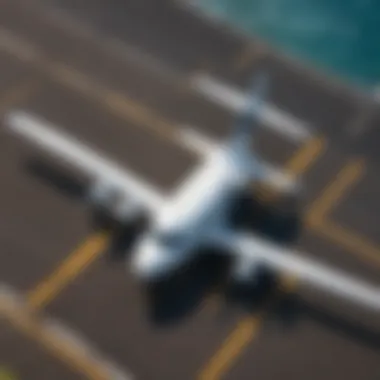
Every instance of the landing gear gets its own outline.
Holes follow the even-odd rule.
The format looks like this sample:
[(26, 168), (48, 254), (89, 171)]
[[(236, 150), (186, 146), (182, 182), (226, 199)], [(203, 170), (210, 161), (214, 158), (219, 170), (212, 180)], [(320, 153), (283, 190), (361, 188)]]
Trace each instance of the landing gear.
[(106, 231), (111, 237), (107, 256), (113, 261), (118, 261), (125, 258), (132, 249), (139, 236), (147, 227), (149, 223), (148, 216), (140, 213), (132, 218), (125, 221), (122, 221), (114, 217), (106, 208), (99, 206), (92, 206), (90, 211), (91, 219), (90, 221), (92, 229), (96, 231)]
[(91, 205), (90, 216), (91, 214), (91, 226), (96, 230), (102, 230), (113, 231), (123, 229), (130, 229), (134, 230), (135, 229), (139, 230), (146, 227), (149, 221), (148, 217), (145, 213), (141, 212), (137, 213), (132, 217), (121, 220), (113, 215), (108, 208), (101, 205)]

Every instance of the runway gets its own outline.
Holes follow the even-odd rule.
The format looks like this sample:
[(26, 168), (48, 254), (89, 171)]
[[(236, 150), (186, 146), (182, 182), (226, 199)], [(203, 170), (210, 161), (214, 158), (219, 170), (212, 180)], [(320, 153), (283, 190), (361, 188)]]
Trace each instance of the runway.
[[(228, 136), (243, 92), (253, 72), (262, 66), (271, 68), (273, 83), (265, 119), (258, 135), (257, 148), (264, 158), (301, 179), (304, 188), (301, 201), (302, 232), (293, 245), (311, 256), (380, 284), (379, 157), (377, 146), (379, 106), (370, 99), (327, 79), (320, 79), (297, 64), (285, 59), (256, 41), (249, 41), (200, 15), (180, 2), (143, 0), (109, 1), (0, 0), (0, 111), (3, 117), (10, 109), (23, 109), (88, 142), (168, 193), (202, 160), (186, 134), (194, 131), (220, 142)], [(130, 275), (123, 260), (112, 259), (109, 250), (111, 235), (94, 233), (89, 224), (88, 211), (80, 198), (85, 180), (76, 174), (54, 177), (49, 170), (41, 170), (41, 162), (54, 165), (54, 161), (8, 133), (2, 123), (0, 146), (2, 188), (0, 202), (0, 240), (3, 249), (0, 258), (0, 371), (12, 373), (11, 379), (203, 379), (318, 379), (377, 380), (380, 373), (380, 327), (378, 315), (299, 286), (294, 282), (283, 292), (275, 293), (249, 312), (235, 305), (226, 308), (219, 293), (213, 290), (202, 297), (197, 293), (187, 311), (174, 322), (159, 328), (152, 323), (145, 295)], [(182, 292), (192, 281), (187, 273), (181, 287), (174, 289), (171, 302), (181, 307)], [(290, 303), (293, 307), (291, 315), (286, 318)]]

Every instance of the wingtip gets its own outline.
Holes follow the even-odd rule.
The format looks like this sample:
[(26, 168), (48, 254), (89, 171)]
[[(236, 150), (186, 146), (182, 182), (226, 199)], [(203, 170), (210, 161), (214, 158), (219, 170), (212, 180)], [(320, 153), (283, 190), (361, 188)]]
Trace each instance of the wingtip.
[(4, 121), (5, 125), (8, 129), (15, 130), (20, 126), (20, 120), (24, 119), (26, 115), (25, 111), (24, 111), (17, 109), (12, 109), (7, 112), (4, 116)]

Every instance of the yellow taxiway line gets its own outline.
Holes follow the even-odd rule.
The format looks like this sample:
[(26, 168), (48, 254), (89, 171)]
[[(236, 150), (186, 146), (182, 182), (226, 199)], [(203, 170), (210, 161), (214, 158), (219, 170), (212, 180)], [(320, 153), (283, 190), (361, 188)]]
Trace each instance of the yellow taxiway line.
[(30, 291), (28, 295), (28, 302), (31, 307), (35, 308), (42, 308), (58, 294), (67, 284), (75, 279), (78, 275), (81, 272), (102, 254), (106, 248), (109, 238), (108, 234), (104, 232), (92, 235), (87, 239), (71, 254), (67, 258), (50, 276), (44, 280), (35, 288)]
[[(275, 295), (270, 298), (268, 305), (261, 310), (258, 314), (252, 315), (242, 319), (230, 334), (220, 348), (201, 371), (198, 377), (199, 380), (213, 380), (220, 379), (233, 365), (244, 350), (258, 334), (265, 320), (273, 305), (278, 300), (278, 296)], [(288, 172), (295, 176), (299, 176), (312, 166), (312, 165), (321, 155), (324, 150), (325, 142), (322, 138), (314, 138), (300, 148), (290, 160), (285, 167)], [(287, 278), (282, 287), (284, 291), (290, 292), (294, 290), (296, 286), (296, 280), (293, 278)]]

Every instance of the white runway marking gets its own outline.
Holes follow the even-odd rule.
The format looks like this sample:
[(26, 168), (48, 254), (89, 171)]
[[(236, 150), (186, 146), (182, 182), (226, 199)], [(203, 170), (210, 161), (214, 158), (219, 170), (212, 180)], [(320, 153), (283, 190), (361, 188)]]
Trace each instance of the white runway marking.
[[(175, 136), (178, 143), (180, 145), (184, 148), (202, 156), (209, 154), (223, 144), (223, 141), (215, 141), (201, 132), (190, 126), (182, 126), (179, 131)], [(265, 173), (266, 180), (276, 187), (289, 188), (299, 185), (292, 176), (287, 173), (282, 169), (264, 161), (262, 164), (262, 168)]]
[(26, 61), (30, 61), (34, 62), (41, 58), (42, 54), (37, 48), (29, 43), (3, 28), (0, 28), (0, 45), (1, 49), (5, 50), (16, 56), (20, 59)]
[[(79, 22), (63, 11), (50, 9), (48, 13), (57, 25), (70, 32), (75, 35), (79, 35), (84, 38), (97, 39), (98, 45), (110, 52), (115, 53), (136, 65), (140, 66), (172, 83), (178, 83), (185, 79), (182, 73), (176, 70), (174, 66), (162, 61), (156, 57), (132, 45), (128, 45), (116, 38), (100, 36), (88, 23)], [(201, 74), (194, 77), (190, 80), (190, 89), (204, 96), (206, 100), (211, 101), (234, 112), (240, 111), (243, 106), (245, 99), (244, 94), (240, 91), (220, 82), (208, 75)], [(269, 105), (263, 109), (263, 122), (264, 126), (296, 143), (301, 143), (312, 137), (312, 127), (306, 123), (272, 105)], [(36, 60), (42, 55), (29, 41), (27, 42), (3, 29), (1, 29), (0, 42), (2, 48), (17, 54), (20, 58), (30, 60)]]
[(175, 136), (178, 143), (186, 149), (192, 151), (196, 154), (202, 156), (207, 155), (216, 149), (218, 145), (218, 142), (214, 141), (202, 133), (190, 126), (186, 125), (179, 127), (178, 132)]
[[(239, 112), (242, 108), (245, 102), (245, 97), (243, 93), (217, 81), (210, 76), (201, 74), (194, 77), (190, 80), (190, 88), (194, 91), (204, 96), (206, 100), (211, 101), (234, 112)], [(263, 122), (264, 126), (292, 141), (292, 142), (301, 143), (313, 136), (311, 126), (284, 112), (272, 105), (263, 108)], [(44, 54), (32, 43), (21, 38), (6, 30), (1, 28), (0, 31), (0, 47), (23, 60), (35, 63), (39, 63), (45, 59)], [(144, 62), (148, 67), (152, 73), (153, 67), (155, 73), (172, 80), (178, 78), (178, 74), (170, 68), (155, 60), (151, 60), (137, 49), (132, 47), (128, 49), (129, 59), (140, 65)], [(128, 52), (126, 48), (120, 46), (120, 51)]]
[[(62, 82), (71, 86), (89, 96), (94, 97), (103, 101), (104, 94), (112, 95), (119, 100), (125, 112), (125, 108), (131, 108), (131, 104), (123, 95), (113, 91), (86, 75), (73, 69), (64, 70), (58, 65), (50, 61), (44, 56), (43, 52), (39, 51), (34, 45), (16, 36), (4, 29), (0, 28), (0, 48), (23, 60), (31, 61), (35, 64), (39, 64), (43, 65), (48, 73), (51, 74)], [(174, 128), (169, 128), (166, 132), (173, 139), (175, 144), (194, 154), (202, 156), (206, 155), (223, 141), (215, 141), (200, 131), (200, 127), (181, 125), (173, 125)], [(273, 173), (273, 177), (279, 178), (283, 176), (283, 169), (268, 165), (269, 171)], [(297, 128), (291, 125), (288, 129), (293, 127), (293, 138), (297, 141), (306, 137), (306, 133), (302, 134)], [(207, 89), (210, 84), (201, 79), (199, 83), (203, 83), (204, 88)], [(244, 97), (238, 95), (238, 102), (244, 102)], [(165, 128), (165, 123), (160, 123), (160, 128)], [(289, 118), (284, 121), (290, 123)], [(214, 95), (215, 88), (211, 91)], [(271, 114), (273, 119), (273, 111)]]
[[(227, 108), (233, 112), (238, 112), (242, 110), (245, 104), (245, 96), (241, 91), (226, 85), (205, 74), (199, 74), (192, 78), (191, 82), (191, 86), (201, 94), (208, 99), (223, 107)], [(265, 126), (295, 142), (304, 142), (312, 136), (312, 129), (310, 125), (280, 110), (273, 105), (266, 105), (262, 111), (263, 119), (262, 121)]]
[(91, 379), (118, 380), (132, 380), (135, 378), (128, 372), (121, 369), (107, 359), (96, 349), (94, 345), (89, 343), (82, 335), (58, 321), (40, 314), (34, 315), (28, 306), (24, 298), (14, 289), (4, 284), (0, 284), (0, 316), (4, 317), (23, 330), (36, 337), (39, 342), (58, 353), (63, 358), (79, 369)]
[(46, 20), (65, 31), (70, 33), (75, 36), (79, 36), (89, 40), (104, 51), (108, 53), (115, 54), (129, 63), (131, 62), (136, 65), (142, 66), (149, 71), (162, 77), (169, 81), (175, 82), (181, 80), (182, 75), (175, 67), (161, 60), (156, 56), (151, 54), (140, 47), (135, 46), (126, 43), (121, 40), (110, 35), (105, 35), (102, 31), (100, 32), (86, 20), (74, 18), (71, 14), (63, 9), (59, 9), (55, 7), (42, 7), (38, 10), (46, 16)]

